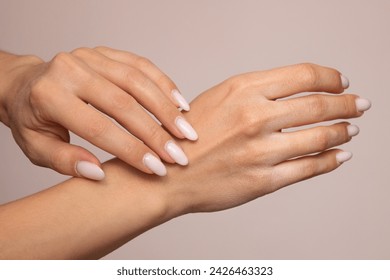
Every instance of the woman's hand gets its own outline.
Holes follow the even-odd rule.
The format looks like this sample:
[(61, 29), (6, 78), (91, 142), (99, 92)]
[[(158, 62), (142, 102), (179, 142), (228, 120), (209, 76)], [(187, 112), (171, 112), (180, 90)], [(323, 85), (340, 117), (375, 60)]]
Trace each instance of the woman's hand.
[(184, 169), (177, 165), (168, 166), (168, 176), (162, 177), (150, 176), (131, 168), (121, 160), (114, 159), (102, 164), (107, 177), (99, 182), (74, 178), (31, 196), (0, 206), (0, 259), (99, 258), (149, 229), (185, 213), (222, 210), (242, 204), (293, 183), (331, 171), (350, 158), (350, 153), (329, 148), (345, 143), (358, 133), (358, 128), (344, 122), (328, 126), (319, 126), (292, 132), (282, 132), (283, 129), (343, 118), (358, 117), (371, 106), (369, 101), (353, 95), (334, 96), (321, 94), (277, 100), (300, 92), (317, 91), (340, 93), (348, 86), (348, 81), (335, 70), (314, 65), (305, 64), (236, 76), (205, 92), (192, 103), (192, 109), (186, 116), (199, 132), (199, 140), (195, 143), (182, 141), (182, 145), (189, 157), (191, 166)]
[[(233, 77), (200, 95), (191, 104), (191, 112), (186, 113), (186, 117), (200, 134), (197, 143), (181, 143), (190, 160), (190, 166), (184, 170), (174, 165), (168, 169), (168, 176), (164, 178), (168, 209), (180, 214), (191, 212), (216, 211), (236, 206), (277, 190), (283, 187), (333, 170), (352, 157), (351, 153), (332, 148), (350, 141), (359, 131), (358, 127), (345, 122), (341, 122), (327, 126), (318, 126), (283, 133), (284, 129), (316, 124), (320, 122), (359, 117), (371, 106), (369, 101), (350, 94), (336, 95), (314, 94), (302, 97), (292, 96), (302, 92), (324, 92), (336, 94), (342, 93), (348, 86), (348, 80), (336, 70), (310, 64), (301, 64), (267, 71), (244, 74)], [(290, 96), (294, 98), (283, 99)]]
[[(1, 109), (0, 114), (1, 121), (11, 128), (14, 138), (30, 160), (37, 165), (49, 167), (61, 173), (74, 176), (81, 176), (98, 180), (105, 178), (97, 158), (84, 148), (69, 144), (69, 130), (104, 150), (118, 157), (125, 162), (146, 173), (155, 173), (161, 176), (166, 175), (166, 169), (158, 157), (167, 162), (185, 165), (189, 162), (186, 156), (169, 133), (180, 139), (196, 140), (198, 136), (177, 107), (189, 111), (189, 106), (177, 89), (176, 85), (150, 61), (134, 54), (103, 47), (93, 49), (81, 48), (68, 53), (60, 53), (46, 63), (35, 57), (25, 57), (9, 56), (1, 60), (0, 73), (2, 77), (0, 92)], [(166, 130), (161, 127), (142, 107), (152, 113), (162, 124)], [(124, 127), (126, 131), (117, 126), (107, 116), (112, 118)]]

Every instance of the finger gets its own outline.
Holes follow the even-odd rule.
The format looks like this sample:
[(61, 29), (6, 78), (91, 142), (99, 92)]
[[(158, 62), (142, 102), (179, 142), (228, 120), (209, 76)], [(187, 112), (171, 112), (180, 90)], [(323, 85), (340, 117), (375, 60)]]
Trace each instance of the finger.
[[(179, 138), (185, 137), (192, 141), (197, 139), (196, 133), (189, 133), (186, 129), (182, 127), (178, 119), (184, 119), (183, 114), (177, 110), (176, 106), (171, 102), (151, 80), (140, 71), (134, 68), (107, 58), (96, 52), (87, 54), (83, 61), (95, 71), (108, 80), (96, 77), (96, 82), (99, 83), (99, 88), (95, 85), (90, 89), (83, 93), (83, 98), (94, 105), (100, 103), (99, 107), (106, 111), (118, 107), (125, 107), (131, 100), (127, 92), (133, 97), (144, 107), (149, 111), (173, 134)], [(103, 104), (102, 100), (107, 100), (107, 96), (112, 100), (111, 104), (114, 103), (115, 107), (107, 106), (107, 103)], [(194, 132), (193, 128), (187, 123), (185, 124), (191, 128), (191, 132)]]
[[(170, 134), (165, 130), (141, 107), (137, 101), (119, 88), (98, 76), (95, 80), (95, 84), (94, 88), (86, 89), (83, 93), (81, 98), (103, 112), (112, 117), (132, 134), (142, 141), (162, 158), (166, 161), (172, 163), (176, 162), (181, 165), (188, 165), (188, 160), (181, 148), (175, 142)], [(175, 122), (182, 130), (184, 121), (184, 128), (189, 125), (181, 116), (177, 116)], [(195, 140), (194, 135), (197, 137), (196, 132), (190, 131), (189, 137), (187, 131), (184, 131), (190, 140)], [(183, 137), (181, 133), (177, 137)], [(180, 114), (176, 109), (175, 112)], [(171, 146), (173, 146), (173, 151)]]
[(353, 136), (356, 136), (359, 132), (359, 128), (355, 125), (351, 125), (345, 121), (334, 125), (311, 128), (299, 131), (291, 132), (275, 133), (272, 137), (272, 142), (274, 147), (277, 147), (274, 153), (272, 159), (276, 164), (286, 160), (314, 153), (318, 153), (345, 143), (351, 140)]
[(349, 85), (348, 79), (335, 69), (330, 68), (308, 63), (304, 63), (275, 69), (271, 70), (251, 73), (239, 76), (243, 83), (250, 86), (252, 88), (266, 88), (267, 90), (261, 93), (268, 99), (274, 99), (287, 97), (302, 92), (317, 92), (340, 93), (344, 91)]
[[(60, 124), (64, 127), (98, 147), (118, 157), (127, 163), (140, 170), (149, 174), (154, 173), (162, 176), (166, 174), (166, 169), (154, 152), (140, 141), (121, 129), (106, 117), (95, 109), (89, 106), (74, 96), (69, 95), (65, 98), (57, 97), (53, 108), (67, 108), (67, 110), (57, 110), (55, 113), (50, 111), (50, 116), (53, 121)], [(146, 158), (151, 160), (145, 160)]]
[[(338, 119), (345, 119), (358, 117), (362, 115), (364, 111), (369, 109), (371, 105), (370, 101), (366, 99), (360, 98), (354, 95), (347, 94), (338, 96), (315, 94), (307, 96), (289, 99), (287, 100), (279, 100), (275, 102), (278, 108), (278, 111), (281, 112), (281, 117), (274, 121), (277, 129), (287, 128)], [(366, 106), (360, 106), (362, 102)]]
[(275, 166), (272, 171), (273, 177), (270, 192), (275, 191), (285, 186), (320, 175), (327, 173), (339, 167), (342, 163), (351, 159), (352, 153), (334, 149), (326, 151), (317, 155), (307, 156), (296, 159), (283, 162)]
[[(98, 109), (113, 117), (116, 121), (129, 131), (133, 135), (142, 141), (163, 159), (168, 162), (173, 163), (175, 162), (182, 165), (186, 165), (188, 160), (181, 148), (177, 145), (170, 134), (165, 130), (155, 121), (146, 112), (133, 98), (125, 95), (115, 96), (116, 92), (112, 92), (111, 97), (107, 95), (97, 96), (100, 94), (96, 94), (92, 100), (86, 99)], [(169, 148), (168, 145), (174, 145), (176, 152)], [(121, 98), (125, 98), (124, 102), (120, 103), (116, 102)]]
[(30, 141), (30, 149), (29, 147), (30, 158), (35, 164), (50, 168), (62, 174), (78, 177), (83, 177), (94, 180), (102, 180), (105, 176), (104, 172), (101, 168), (101, 165), (98, 159), (92, 154), (84, 148), (64, 142), (62, 138), (52, 134), (45, 134), (38, 131), (33, 131), (31, 130), (29, 134), (30, 139), (34, 139), (34, 141)]
[(190, 111), (190, 107), (188, 103), (180, 93), (175, 83), (153, 63), (148, 59), (144, 57), (136, 55), (132, 53), (124, 51), (112, 49), (107, 47), (98, 47), (94, 50), (113, 60), (135, 68), (141, 71), (155, 83), (166, 96), (170, 99), (172, 103), (186, 111)]
[[(80, 111), (83, 108), (91, 109), (78, 99), (79, 98), (91, 104), (117, 121), (130, 131), (134, 135), (143, 141), (157, 153), (166, 161), (171, 163), (176, 162), (181, 165), (186, 165), (188, 160), (181, 148), (175, 143), (170, 135), (148, 115), (145, 111), (134, 98), (115, 85), (111, 83), (95, 72), (82, 61), (72, 57), (75, 62), (78, 62), (78, 67), (82, 68), (84, 76), (82, 85), (77, 88), (77, 92), (72, 91), (62, 96), (62, 104), (59, 96), (53, 99), (52, 95), (46, 95), (45, 99), (51, 99), (51, 102), (45, 102), (45, 104), (56, 103), (57, 107), (46, 108), (50, 111), (56, 108), (72, 108), (70, 98), (76, 94), (78, 98), (75, 98), (71, 101), (80, 106)], [(184, 133), (190, 140), (195, 140), (197, 137), (196, 133), (175, 108), (175, 113), (180, 115), (174, 121), (177, 126), (176, 130), (180, 129), (176, 136), (182, 138)], [(124, 134), (139, 146), (139, 141), (121, 130), (110, 122), (116, 130)], [(52, 118), (57, 118), (59, 123), (64, 122), (56, 112), (51, 112)], [(128, 162), (129, 160), (115, 152), (113, 154)], [(64, 118), (68, 118), (69, 112), (64, 112)], [(110, 153), (114, 147), (110, 150), (104, 149)], [(82, 134), (82, 127), (79, 128)], [(68, 129), (70, 124), (66, 124)], [(91, 142), (91, 138), (86, 140)], [(76, 121), (73, 126), (77, 125)], [(106, 122), (109, 120), (104, 118)]]

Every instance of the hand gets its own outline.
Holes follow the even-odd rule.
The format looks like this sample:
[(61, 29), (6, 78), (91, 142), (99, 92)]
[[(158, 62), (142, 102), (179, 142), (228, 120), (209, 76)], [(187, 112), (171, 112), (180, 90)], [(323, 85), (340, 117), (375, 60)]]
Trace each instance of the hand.
[(168, 170), (168, 176), (164, 178), (167, 204), (167, 209), (174, 212), (173, 216), (191, 212), (216, 211), (234, 207), (275, 191), (286, 186), (333, 170), (352, 157), (351, 153), (332, 148), (347, 142), (360, 131), (358, 127), (343, 121), (329, 126), (318, 126), (285, 133), (284, 129), (319, 123), (319, 122), (359, 117), (371, 106), (369, 101), (350, 94), (337, 95), (313, 94), (303, 97), (284, 98), (303, 92), (326, 92), (335, 94), (343, 92), (348, 86), (348, 80), (336, 70), (310, 64), (302, 64), (273, 70), (239, 75), (231, 78), (200, 95), (191, 104), (192, 112), (186, 113), (186, 117), (200, 134), (197, 143), (181, 143), (190, 160), (190, 166), (184, 170), (179, 167), (172, 166)]
[(344, 122), (328, 126), (318, 126), (294, 132), (282, 132), (287, 128), (342, 118), (358, 117), (371, 106), (368, 100), (347, 94), (338, 96), (315, 94), (283, 100), (277, 99), (308, 91), (322, 91), (340, 94), (348, 84), (347, 80), (335, 70), (314, 65), (305, 64), (236, 76), (205, 92), (192, 103), (192, 110), (185, 116), (193, 122), (200, 134), (197, 143), (181, 142), (190, 159), (190, 167), (184, 169), (177, 165), (168, 166), (168, 176), (161, 178), (147, 175), (132, 168), (122, 161), (114, 159), (103, 164), (107, 177), (99, 182), (74, 178), (31, 196), (0, 206), (0, 259), (28, 259), (99, 258), (147, 230), (179, 215), (191, 212), (216, 211), (234, 207), (293, 183), (333, 170), (351, 157), (350, 153), (330, 148), (345, 143), (358, 133), (358, 128)]
[[(30, 160), (37, 165), (49, 167), (61, 173), (74, 176), (82, 176), (99, 180), (105, 177), (98, 159), (84, 148), (69, 144), (71, 131), (95, 145), (112, 154), (145, 173), (155, 173), (162, 176), (166, 174), (166, 169), (158, 157), (167, 162), (185, 165), (189, 162), (186, 156), (167, 131), (162, 128), (142, 107), (152, 113), (172, 135), (181, 139), (185, 137), (191, 140), (197, 140), (197, 135), (177, 107), (189, 111), (189, 106), (177, 89), (176, 85), (149, 60), (131, 53), (102, 47), (93, 49), (83, 48), (77, 49), (70, 53), (61, 53), (45, 64), (38, 59), (30, 59), (24, 64), (20, 62), (8, 73), (7, 80), (13, 80), (13, 84), (1, 89), (3, 111), (1, 120), (11, 128), (14, 138)], [(115, 125), (107, 116), (111, 117), (124, 127), (128, 132)]]

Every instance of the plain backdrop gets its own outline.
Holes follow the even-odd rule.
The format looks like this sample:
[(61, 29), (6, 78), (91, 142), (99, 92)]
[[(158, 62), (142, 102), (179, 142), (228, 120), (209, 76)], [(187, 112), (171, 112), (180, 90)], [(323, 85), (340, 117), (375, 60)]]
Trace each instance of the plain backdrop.
[[(130, 51), (150, 58), (176, 82), (185, 97), (190, 100), (206, 89), (234, 74), (303, 62), (312, 62), (337, 68), (350, 79), (351, 85), (347, 92), (359, 94), (372, 100), (373, 106), (363, 118), (351, 121), (361, 127), (361, 133), (343, 148), (354, 153), (354, 158), (334, 172), (289, 187), (240, 207), (216, 213), (194, 214), (180, 217), (145, 233), (106, 257), (108, 259), (373, 259), (390, 259), (390, 194), (389, 147), (390, 95), (388, 83), (390, 79), (390, 1), (382, 0), (358, 1), (354, 0), (236, 1), (183, 1), (179, 0), (151, 1), (107, 1), (0, 0), (0, 49), (20, 54), (35, 54), (46, 60), (51, 59), (58, 51), (68, 51), (81, 46), (92, 47), (102, 45)], [(33, 166), (16, 145), (8, 128), (0, 123), (0, 203), (11, 201), (46, 188), (67, 178), (48, 169)], [(74, 136), (71, 141), (89, 147), (103, 161), (112, 157)]]

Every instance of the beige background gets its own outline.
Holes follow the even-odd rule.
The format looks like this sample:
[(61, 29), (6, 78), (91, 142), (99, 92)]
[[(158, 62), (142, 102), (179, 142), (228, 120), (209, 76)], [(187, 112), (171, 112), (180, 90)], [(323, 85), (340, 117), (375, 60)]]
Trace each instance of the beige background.
[[(0, 0), (0, 48), (21, 54), (32, 53), (48, 59), (61, 50), (69, 51), (80, 46), (105, 45), (134, 52), (149, 57), (176, 81), (184, 95), (190, 100), (207, 88), (236, 73), (271, 68), (283, 65), (307, 61), (339, 68), (351, 81), (350, 92), (372, 99), (373, 107), (362, 119), (352, 121), (361, 127), (361, 134), (344, 148), (354, 152), (354, 158), (335, 172), (293, 186), (235, 209), (211, 214), (195, 214), (176, 219), (144, 234), (111, 254), (106, 258), (155, 259), (214, 259), (240, 258), (273, 259), (390, 259), (390, 196), (389, 145), (390, 95), (388, 83), (390, 79), (390, 0), (355, 1), (331, 0), (259, 1), (104, 1)], [(1, 144), (0, 179), (0, 204), (38, 191), (66, 178), (49, 170), (32, 166), (15, 144), (7, 127), (0, 125)], [(90, 147), (103, 161), (111, 156)]]

